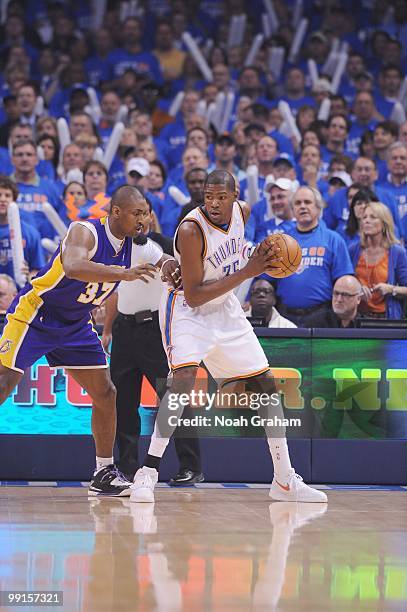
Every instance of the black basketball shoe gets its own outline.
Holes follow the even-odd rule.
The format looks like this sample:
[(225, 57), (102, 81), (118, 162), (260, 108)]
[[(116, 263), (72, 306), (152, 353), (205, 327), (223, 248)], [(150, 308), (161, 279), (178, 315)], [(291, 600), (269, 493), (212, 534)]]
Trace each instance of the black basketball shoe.
[(97, 496), (101, 497), (105, 496), (110, 497), (129, 497), (131, 493), (130, 488), (131, 484), (118, 469), (115, 465), (111, 464), (101, 469), (93, 475), (88, 491), (88, 495), (96, 497)]

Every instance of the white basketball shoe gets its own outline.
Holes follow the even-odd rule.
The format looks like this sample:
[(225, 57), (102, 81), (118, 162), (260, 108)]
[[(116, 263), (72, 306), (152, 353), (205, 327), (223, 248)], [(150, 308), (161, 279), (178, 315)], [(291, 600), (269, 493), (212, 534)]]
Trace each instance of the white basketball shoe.
[(270, 498), (276, 501), (291, 502), (327, 503), (328, 500), (326, 494), (322, 491), (317, 490), (309, 486), (304, 483), (302, 477), (295, 473), (295, 469), (292, 469), (286, 482), (280, 482), (274, 476), (269, 493)]
[(144, 466), (136, 472), (133, 483), (131, 486), (130, 502), (139, 502), (154, 503), (154, 489), (158, 479), (158, 472), (153, 468)]

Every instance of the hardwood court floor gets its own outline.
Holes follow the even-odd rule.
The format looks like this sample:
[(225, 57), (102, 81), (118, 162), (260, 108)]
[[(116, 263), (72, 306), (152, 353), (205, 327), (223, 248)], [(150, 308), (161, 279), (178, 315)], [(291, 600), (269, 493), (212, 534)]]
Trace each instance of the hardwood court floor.
[(65, 609), (70, 611), (179, 610), (198, 612), (209, 610), (305, 610), (310, 611), (407, 610), (407, 491), (330, 490), (327, 510), (324, 505), (269, 502), (267, 488), (226, 488), (157, 489), (155, 505), (132, 504), (126, 499), (88, 499), (85, 488), (4, 487), (0, 488), (0, 590), (63, 590)]

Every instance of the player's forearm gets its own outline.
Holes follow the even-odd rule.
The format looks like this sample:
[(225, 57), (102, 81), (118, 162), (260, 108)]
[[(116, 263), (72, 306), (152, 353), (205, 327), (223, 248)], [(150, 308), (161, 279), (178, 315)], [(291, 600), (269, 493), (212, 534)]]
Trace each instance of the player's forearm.
[(201, 306), (233, 290), (250, 277), (250, 276), (244, 268), (236, 272), (219, 280), (202, 284), (189, 288), (184, 286), (184, 291), (185, 299), (188, 305), (193, 308)]
[(116, 291), (105, 301), (105, 315), (104, 320), (103, 333), (109, 335), (112, 333), (112, 327), (113, 323), (117, 316), (118, 312), (117, 304), (118, 302), (118, 295)]
[(117, 282), (124, 279), (124, 271), (125, 269), (119, 266), (110, 266), (80, 259), (63, 262), (63, 266), (65, 273), (68, 278), (86, 282)]

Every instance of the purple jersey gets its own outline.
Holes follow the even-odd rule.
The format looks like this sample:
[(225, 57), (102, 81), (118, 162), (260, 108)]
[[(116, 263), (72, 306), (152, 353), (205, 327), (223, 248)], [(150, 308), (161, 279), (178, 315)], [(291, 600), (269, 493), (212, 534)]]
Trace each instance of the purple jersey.
[[(78, 321), (88, 317), (90, 312), (96, 307), (101, 305), (104, 301), (117, 287), (118, 282), (88, 282), (67, 278), (62, 264), (61, 247), (54, 254), (49, 262), (39, 272), (36, 277), (21, 290), (9, 308), (9, 312), (21, 311), (22, 318), (28, 318), (30, 323), (45, 312), (51, 312), (56, 319), (68, 322)], [(116, 253), (106, 233), (106, 217), (96, 220), (90, 220), (85, 223), (94, 225), (97, 235), (96, 251), (89, 260), (98, 263), (125, 268), (130, 268), (132, 241), (130, 237), (124, 239), (121, 249)]]

